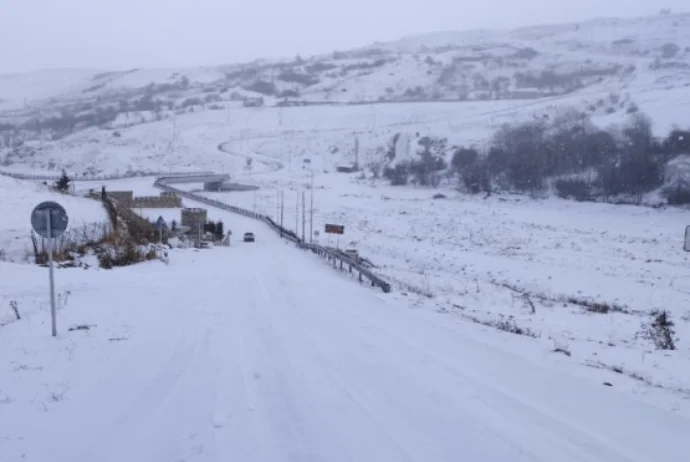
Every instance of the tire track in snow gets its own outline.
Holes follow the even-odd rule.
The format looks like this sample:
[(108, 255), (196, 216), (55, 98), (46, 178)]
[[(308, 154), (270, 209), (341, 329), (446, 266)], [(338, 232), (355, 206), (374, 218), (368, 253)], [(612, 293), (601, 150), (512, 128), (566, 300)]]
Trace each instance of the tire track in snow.
[[(193, 334), (184, 336), (165, 362), (158, 370), (154, 377), (136, 396), (112, 422), (97, 429), (100, 437), (89, 439), (92, 443), (90, 448), (81, 454), (79, 459), (85, 462), (98, 459), (106, 461), (135, 460), (145, 454), (148, 460), (159, 460), (162, 452), (169, 452), (173, 449), (179, 449), (180, 436), (174, 427), (178, 424), (179, 406), (184, 404), (183, 396), (188, 396), (189, 381), (204, 380), (196, 374), (191, 373), (200, 362), (208, 348), (209, 336), (209, 329), (200, 323), (195, 326), (191, 326)], [(119, 372), (126, 376), (126, 371)]]
[[(339, 393), (351, 406), (346, 406), (351, 412), (353, 406), (357, 409), (359, 416), (363, 417), (378, 429), (380, 433), (396, 450), (395, 460), (404, 461), (412, 461), (416, 460), (405, 446), (403, 439), (387, 428), (386, 424), (381, 418), (377, 418), (375, 414), (362, 398), (355, 393), (351, 386), (346, 385), (345, 380), (334, 372), (331, 366), (335, 361), (323, 354), (323, 345), (331, 339), (317, 339), (314, 333), (315, 329), (304, 329), (302, 337), (307, 343), (306, 348), (311, 354), (310, 359), (314, 360), (311, 366), (320, 370), (325, 379), (327, 384), (336, 389)], [(289, 287), (289, 283), (280, 273), (277, 278), (280, 283), (280, 299), (275, 301), (292, 308), (303, 305), (303, 300), (297, 300)], [(293, 325), (314, 325), (314, 319), (307, 319), (297, 310), (291, 310), (290, 315)], [(349, 454), (348, 459), (354, 461), (360, 460), (348, 450), (351, 445), (341, 440), (342, 449)], [(389, 454), (374, 455), (369, 454), (373, 460), (388, 460)], [(360, 420), (357, 425), (363, 425)], [(287, 323), (281, 323), (281, 325), (287, 325)], [(351, 382), (354, 378), (349, 377)], [(372, 448), (373, 453), (376, 448)], [(277, 290), (274, 286), (273, 291)]]
[[(321, 359), (319, 363), (333, 386), (346, 396), (397, 450), (395, 460), (445, 460), (458, 454), (442, 454), (444, 449), (438, 442), (444, 435), (431, 435), (423, 432), (424, 424), (409, 415), (409, 406), (405, 406), (404, 399), (396, 399), (394, 395), (401, 386), (410, 387), (412, 383), (409, 379), (419, 372), (409, 367), (404, 363), (377, 365), (375, 375), (385, 370), (389, 380), (395, 377), (386, 389), (376, 389), (376, 386), (363, 386), (363, 382), (350, 375), (344, 376), (333, 369), (330, 365), (338, 363), (339, 354), (323, 346), (341, 343), (349, 346), (343, 348), (348, 350), (354, 346), (367, 346), (373, 356), (382, 351), (388, 352), (391, 358), (402, 356), (403, 352), (380, 348), (381, 335), (364, 336), (360, 329), (355, 329), (351, 318), (330, 312), (328, 318), (335, 314), (336, 321), (319, 319), (305, 317), (301, 311), (294, 310), (290, 313), (298, 325), (313, 325), (313, 329), (305, 330), (304, 336), (311, 346), (310, 350)], [(431, 381), (418, 384), (418, 402), (414, 405), (419, 409), (429, 403), (429, 412), (433, 412), (433, 406), (444, 408), (452, 407), (453, 403), (439, 401), (440, 393), (434, 395), (431, 391), (440, 389)], [(492, 435), (499, 440), (507, 440), (494, 429), (480, 424), (480, 419), (463, 418), (463, 437), (467, 438), (468, 434), (472, 434), (478, 440), (486, 440), (488, 435)], [(290, 283), (281, 277), (284, 297), (291, 307), (305, 306), (306, 301), (301, 294), (296, 295), (290, 288)], [(524, 448), (512, 441), (507, 441), (514, 447), (508, 452), (513, 460), (520, 461), (524, 460), (535, 461), (535, 458), (515, 458), (517, 453), (525, 454)], [(330, 337), (320, 337), (315, 333), (328, 332)], [(465, 409), (455, 406), (460, 416)], [(370, 373), (362, 373), (362, 377), (373, 378)], [(449, 421), (445, 428), (453, 429), (453, 423)], [(408, 439), (410, 434), (415, 434), (415, 440)], [(438, 416), (433, 419), (440, 421), (443, 416)], [(389, 454), (384, 454), (383, 459), (388, 460)], [(332, 336), (337, 330), (339, 337)], [(390, 429), (392, 421), (396, 424)], [(425, 447), (420, 449), (420, 443)], [(377, 339), (376, 343), (370, 340)]]
[[(273, 371), (260, 367), (271, 359), (275, 359), (277, 352), (267, 341), (274, 337), (267, 324), (256, 316), (261, 305), (267, 303), (264, 290), (257, 289), (257, 280), (250, 280), (251, 275), (244, 275), (232, 284), (243, 290), (233, 299), (229, 317), (231, 345), (231, 355), (225, 363), (226, 370), (221, 374), (219, 401), (220, 407), (213, 418), (216, 429), (216, 447), (221, 460), (251, 460), (272, 461), (291, 460), (280, 446), (280, 439), (289, 439), (294, 432), (293, 428), (285, 428), (283, 434), (274, 431), (275, 424), (286, 417), (283, 413), (275, 412), (275, 406), (268, 407), (276, 398), (276, 394), (266, 388)], [(274, 384), (282, 385), (279, 380), (273, 380)], [(282, 357), (278, 364), (284, 363), (286, 358)], [(278, 389), (278, 396), (284, 390)]]
[[(564, 421), (561, 417), (531, 402), (515, 395), (505, 387), (489, 381), (486, 377), (482, 377), (457, 364), (402, 335), (390, 327), (374, 322), (355, 308), (351, 308), (345, 317), (342, 311), (334, 310), (328, 315), (335, 315), (339, 320), (335, 322), (343, 332), (343, 339), (347, 337), (365, 339), (362, 327), (368, 327), (369, 337), (378, 339), (391, 338), (422, 356), (424, 362), (440, 372), (445, 371), (458, 390), (474, 390), (476, 400), (482, 403), (482, 413), (472, 412), (473, 418), (469, 419), (479, 434), (483, 434), (485, 438), (490, 434), (515, 446), (516, 451), (531, 460), (548, 460), (548, 454), (538, 455), (528, 448), (530, 439), (535, 439), (535, 445), (547, 434), (556, 440), (561, 451), (576, 460), (589, 461), (594, 460), (624, 462), (643, 461), (634, 452), (604, 439), (598, 434), (576, 424)], [(523, 439), (509, 439), (505, 436), (514, 433), (515, 422), (522, 421), (538, 426), (540, 431), (527, 436)], [(301, 293), (294, 293), (287, 282), (283, 281), (284, 295), (291, 301), (290, 305), (294, 307), (307, 306), (308, 302)], [(337, 342), (334, 338), (314, 340), (313, 332), (334, 332), (326, 327), (307, 331), (305, 335), (312, 337), (316, 351), (327, 352), (325, 348), (318, 349), (319, 344), (323, 345), (324, 341)], [(426, 381), (422, 389), (429, 390), (442, 390), (443, 386)], [(460, 403), (445, 403), (461, 412), (468, 412), (468, 408)], [(403, 354), (404, 348), (390, 348), (391, 358)], [(477, 426), (475, 422), (483, 420), (492, 426)], [(358, 329), (354, 329), (353, 316), (357, 319)], [(308, 320), (303, 318), (303, 323), (308, 321), (314, 326), (313, 317)], [(486, 420), (492, 413), (494, 417), (490, 422)], [(452, 390), (442, 394), (452, 396)], [(513, 419), (507, 418), (506, 414), (512, 414)], [(487, 395), (492, 401), (486, 400)], [(330, 363), (336, 360), (332, 357)], [(416, 379), (424, 378), (418, 375)]]
[[(585, 429), (564, 421), (560, 417), (536, 405), (516, 396), (506, 388), (461, 367), (455, 362), (447, 359), (402, 335), (388, 326), (372, 322), (370, 318), (358, 314), (358, 319), (371, 328), (373, 337), (381, 338), (382, 334), (393, 337), (423, 355), (428, 363), (437, 365), (439, 369), (444, 369), (452, 375), (454, 383), (461, 388), (471, 388), (479, 392), (474, 398), (486, 406), (494, 409), (496, 416), (501, 416), (503, 422), (517, 422), (529, 415), (531, 423), (540, 422), (541, 432), (532, 438), (543, 439), (544, 432), (561, 438), (560, 445), (561, 451), (567, 452), (569, 456), (582, 461), (599, 460), (609, 462), (640, 462), (636, 455), (621, 447), (613, 448), (608, 441), (602, 440), (600, 436)], [(520, 447), (523, 454), (527, 454), (526, 441), (515, 440), (511, 442)], [(492, 433), (504, 439), (507, 438), (497, 431), (496, 427), (486, 428), (482, 431)], [(515, 424), (503, 425), (508, 435)], [(507, 411), (514, 413), (514, 419), (505, 419)], [(490, 391), (491, 401), (484, 398), (487, 390)], [(527, 460), (549, 460), (532, 454), (536, 458)], [(482, 419), (482, 414), (476, 414), (475, 418)], [(573, 440), (578, 440), (579, 444), (573, 444)], [(590, 448), (596, 451), (585, 450), (582, 448)], [(429, 382), (428, 387), (433, 388), (433, 384)], [(466, 408), (458, 408), (466, 413)], [(501, 421), (495, 420), (494, 425)], [(362, 335), (361, 330), (356, 335)], [(526, 437), (527, 442), (532, 437)], [(341, 325), (348, 325), (344, 321)], [(597, 441), (596, 445), (590, 444)]]

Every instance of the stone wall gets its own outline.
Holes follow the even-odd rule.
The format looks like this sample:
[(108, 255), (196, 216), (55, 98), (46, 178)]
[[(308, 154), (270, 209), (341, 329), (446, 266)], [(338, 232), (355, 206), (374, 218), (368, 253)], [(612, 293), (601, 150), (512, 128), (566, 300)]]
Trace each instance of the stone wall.
[[(110, 198), (114, 199), (117, 203), (123, 206), (129, 206), (133, 201), (134, 195), (134, 191), (110, 191), (106, 190), (106, 195)], [(99, 191), (95, 191), (96, 194), (99, 194)]]
[(134, 198), (130, 206), (134, 208), (178, 208), (182, 207), (182, 202), (181, 198), (175, 195), (162, 195), (160, 196), (146, 196), (134, 197)]
[[(134, 196), (133, 191), (106, 191), (107, 196), (115, 201), (120, 205), (132, 208), (182, 208), (182, 201), (180, 197), (174, 193), (164, 192), (159, 196)], [(86, 196), (96, 199), (100, 199), (101, 191), (93, 190)]]

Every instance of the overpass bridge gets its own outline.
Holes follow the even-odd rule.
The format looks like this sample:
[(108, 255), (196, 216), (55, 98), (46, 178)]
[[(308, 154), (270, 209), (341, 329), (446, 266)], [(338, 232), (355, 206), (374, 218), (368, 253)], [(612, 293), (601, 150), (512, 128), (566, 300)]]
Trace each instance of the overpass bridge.
[(204, 191), (220, 191), (223, 189), (223, 185), (230, 180), (230, 174), (225, 174), (201, 173), (197, 175), (190, 175), (182, 177), (180, 176), (164, 177), (160, 179), (166, 184), (195, 183), (204, 183)]

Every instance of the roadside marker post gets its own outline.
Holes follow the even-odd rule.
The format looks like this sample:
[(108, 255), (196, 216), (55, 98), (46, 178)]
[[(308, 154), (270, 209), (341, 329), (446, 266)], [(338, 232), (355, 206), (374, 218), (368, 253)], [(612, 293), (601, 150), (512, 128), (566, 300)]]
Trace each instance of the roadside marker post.
[(46, 201), (37, 205), (33, 210), (31, 216), (31, 224), (34, 231), (42, 237), (48, 240), (48, 259), (51, 313), (51, 319), (52, 337), (57, 336), (56, 308), (55, 295), (54, 268), (53, 256), (54, 246), (54, 239), (61, 236), (67, 228), (69, 220), (66, 210), (60, 204), (50, 201)]

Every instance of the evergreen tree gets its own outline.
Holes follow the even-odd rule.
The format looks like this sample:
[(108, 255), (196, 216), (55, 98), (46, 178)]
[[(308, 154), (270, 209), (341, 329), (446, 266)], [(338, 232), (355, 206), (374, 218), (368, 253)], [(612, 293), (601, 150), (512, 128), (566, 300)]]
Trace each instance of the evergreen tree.
[(64, 194), (68, 193), (70, 189), (72, 179), (70, 179), (64, 170), (63, 170), (60, 178), (55, 182), (54, 186), (55, 190), (56, 190)]
[(208, 222), (204, 224), (204, 232), (212, 234), (216, 234), (216, 223), (212, 221), (208, 221)]

